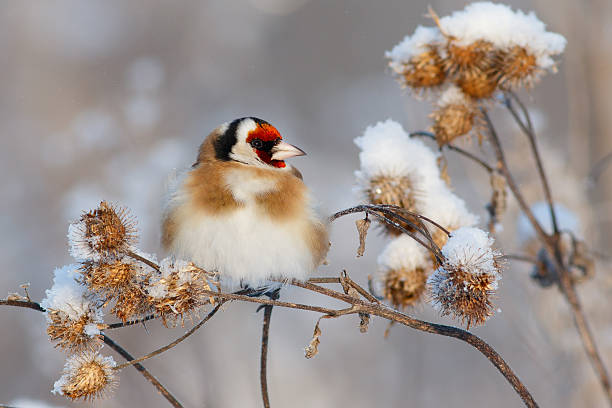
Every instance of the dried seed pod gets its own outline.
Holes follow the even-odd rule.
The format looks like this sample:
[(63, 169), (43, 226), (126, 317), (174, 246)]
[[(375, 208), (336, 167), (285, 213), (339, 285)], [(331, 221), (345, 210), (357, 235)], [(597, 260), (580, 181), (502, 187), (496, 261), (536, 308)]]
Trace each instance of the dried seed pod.
[(68, 234), (71, 255), (77, 259), (99, 261), (108, 257), (115, 257), (127, 250), (136, 242), (137, 238), (135, 227), (135, 222), (126, 209), (112, 205), (102, 200), (98, 208), (83, 214), (79, 220), (70, 225)]
[(199, 307), (211, 302), (209, 295), (203, 292), (211, 290), (207, 273), (193, 264), (184, 261), (167, 258), (160, 263), (160, 275), (151, 280), (146, 290), (148, 301), (155, 311), (162, 319), (163, 324), (167, 325), (169, 320), (173, 325), (179, 320), (184, 324), (184, 317), (196, 312)]
[(356, 221), (356, 226), (358, 231), (359, 237), (359, 246), (357, 252), (357, 257), (362, 257), (365, 251), (365, 246), (367, 233), (372, 222), (367, 217), (364, 219), (360, 219)]
[(436, 104), (437, 108), (430, 116), (434, 122), (432, 128), (439, 146), (443, 146), (451, 142), (457, 138), (468, 134), (474, 127), (478, 111), (477, 107), (473, 100), (460, 89), (452, 85), (441, 95)]
[(467, 324), (468, 329), (473, 325), (483, 324), (494, 312), (492, 298), (498, 285), (501, 274), (500, 254), (491, 248), (493, 241), (486, 232), (476, 228), (464, 227), (453, 232), (447, 243), (442, 249), (444, 263), (429, 278), (427, 283), (430, 291), (430, 302), (444, 315), (450, 315)]
[(427, 277), (432, 268), (427, 251), (409, 236), (401, 235), (389, 243), (378, 258), (379, 269), (373, 279), (372, 286), (376, 288), (375, 296), (386, 298), (395, 308), (404, 308), (418, 304), (423, 298), (426, 288)]
[(537, 64), (537, 60), (536, 56), (532, 54), (524, 47), (516, 45), (507, 50), (497, 52), (495, 65), (500, 74), (500, 82), (504, 88), (517, 88), (523, 86), (527, 88), (531, 88), (539, 76), (543, 71)]
[(476, 69), (469, 72), (463, 73), (457, 77), (455, 84), (467, 95), (476, 99), (486, 99), (492, 97), (498, 86), (499, 82), (499, 74), (491, 68), (487, 68), (483, 69)]
[(427, 279), (428, 275), (425, 269), (421, 268), (416, 268), (412, 269), (404, 269), (388, 270), (385, 275), (384, 286), (384, 296), (395, 308), (405, 308), (410, 306), (414, 306), (423, 300), (423, 296), (425, 292)]
[(425, 89), (439, 86), (446, 80), (446, 73), (444, 68), (443, 61), (435, 47), (431, 47), (430, 49), (413, 58), (408, 62), (404, 63), (400, 75), (400, 82), (404, 86), (411, 88), (417, 91), (421, 91)]
[(100, 329), (105, 327), (96, 316), (95, 312), (90, 311), (76, 319), (73, 319), (61, 310), (47, 309), (47, 322), (48, 320), (47, 332), (52, 342), (57, 342), (56, 347), (69, 350), (76, 351), (82, 350), (93, 347), (99, 344), (98, 334)]
[(113, 369), (116, 365), (112, 357), (103, 357), (97, 352), (88, 352), (80, 354), (74, 355), (67, 360), (62, 377), (54, 384), (53, 393), (63, 395), (73, 400), (92, 400), (101, 397), (103, 397), (117, 385), (118, 380)]
[(446, 57), (444, 60), (444, 66), (450, 75), (469, 75), (486, 69), (491, 66), (493, 62), (492, 55), (493, 46), (489, 41), (483, 40), (478, 40), (467, 45), (463, 45), (455, 39), (450, 38), (445, 48), (446, 52)]
[[(400, 177), (384, 176), (371, 177), (365, 192), (369, 202), (376, 205), (386, 204), (389, 205), (395, 205), (409, 211), (416, 212), (416, 207), (419, 193), (415, 188), (411, 178), (407, 176)], [(385, 224), (386, 232), (393, 236), (400, 235), (402, 232), (390, 225)], [(390, 217), (387, 217), (392, 221), (398, 224), (409, 231), (414, 230), (409, 224)], [(400, 214), (410, 221), (417, 221), (408, 215)]]

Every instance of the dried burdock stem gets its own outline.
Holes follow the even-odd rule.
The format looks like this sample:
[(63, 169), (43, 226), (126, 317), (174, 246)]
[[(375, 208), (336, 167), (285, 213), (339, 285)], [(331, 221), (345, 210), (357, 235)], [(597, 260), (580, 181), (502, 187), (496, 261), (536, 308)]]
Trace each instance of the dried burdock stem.
[(0, 305), (14, 306), (17, 307), (29, 308), (38, 311), (43, 312), (47, 311), (38, 303), (30, 301), (14, 300), (9, 300), (3, 299), (1, 300), (0, 301)]
[(108, 325), (107, 329), (113, 329), (131, 326), (137, 324), (141, 323), (158, 318), (159, 316), (155, 314), (151, 314), (144, 317), (143, 318), (130, 321), (122, 322), (115, 323)]
[[(328, 219), (332, 222), (340, 217), (359, 212), (364, 212), (373, 216), (385, 223), (394, 227), (400, 231), (408, 235), (432, 253), (441, 264), (443, 261), (443, 257), (440, 250), (434, 241), (429, 232), (422, 222), (424, 220), (443, 230), (448, 234), (448, 231), (432, 220), (419, 214), (394, 206), (388, 205), (371, 205), (365, 204), (349, 208), (335, 213)], [(420, 224), (415, 224), (414, 222), (407, 219), (396, 213), (395, 211), (403, 212), (413, 217)], [(399, 222), (407, 224), (416, 231), (410, 231), (406, 230)], [(427, 243), (422, 240), (415, 232), (420, 233), (426, 239)], [(397, 219), (398, 223), (387, 217), (387, 216)]]
[[(139, 362), (133, 365), (158, 391), (162, 396), (166, 398), (171, 405), (176, 408), (183, 408), (182, 404), (143, 366)], [(133, 357), (124, 349), (107, 336), (103, 335), (103, 342), (114, 350), (124, 358), (129, 361), (133, 360)]]
[(149, 266), (158, 272), (160, 272), (160, 270), (159, 266), (155, 263), (137, 254), (132, 251), (125, 251), (125, 255), (126, 255), (145, 264)]
[[(351, 296), (306, 282), (293, 281), (288, 284), (313, 291), (349, 303), (351, 307), (339, 310), (280, 301), (256, 298), (241, 295), (221, 293), (213, 291), (204, 291), (209, 295), (219, 299), (238, 300), (249, 302), (317, 312), (329, 317), (337, 317), (345, 315), (364, 313), (381, 317), (421, 331), (452, 337), (462, 340), (479, 350), (505, 377), (522, 399), (527, 407), (537, 407), (537, 404), (527, 389), (497, 352), (480, 338), (464, 330), (458, 328), (430, 323), (416, 319), (392, 309), (381, 303), (372, 303), (362, 299)], [(175, 407), (181, 407), (180, 403), (139, 363), (133, 364), (159, 391)], [(129, 361), (135, 360), (130, 354), (105, 335), (103, 335), (103, 341)], [(44, 311), (43, 308), (33, 302), (16, 302), (12, 305)]]
[(183, 341), (194, 333), (213, 317), (217, 312), (224, 302), (225, 301), (220, 301), (208, 314), (208, 315), (204, 318), (197, 324), (183, 335), (167, 345), (160, 348), (146, 355), (136, 359), (131, 360), (126, 363), (113, 367), (114, 370), (120, 370), (131, 365), (134, 365), (142, 361), (146, 360), (162, 353), (174, 347)]
[[(526, 108), (515, 93), (511, 91), (507, 91), (504, 103), (506, 107), (529, 140), (530, 146), (535, 159), (538, 172), (542, 185), (547, 203), (548, 204), (551, 217), (553, 229), (553, 234), (557, 236), (559, 231), (551, 190), (544, 170), (542, 161), (539, 153), (533, 128), (529, 114)], [(522, 121), (512, 104), (512, 99), (514, 99), (519, 105), (527, 122), (527, 125)]]
[[(488, 164), (483, 160), (479, 158), (473, 154), (463, 149), (449, 143), (449, 144), (442, 146), (456, 152), (468, 158), (483, 167), (486, 171), (490, 173), (494, 171), (494, 168)], [(410, 137), (416, 136), (425, 137), (429, 138), (435, 141), (437, 139), (433, 133), (424, 131), (418, 131), (416, 132), (410, 132)]]
[(559, 272), (559, 287), (570, 305), (572, 312), (574, 323), (581, 338), (585, 350), (598, 377), (609, 404), (612, 408), (612, 386), (608, 372), (598, 351), (586, 317), (580, 303), (568, 269), (563, 263), (556, 239), (548, 235), (537, 221), (513, 179), (506, 161), (500, 141), (486, 110), (482, 109), (483, 115), (489, 131), (489, 137), (495, 152), (501, 172), (505, 177), (509, 187), (524, 213), (527, 217), (550, 256)]
[(270, 404), (268, 392), (267, 377), (267, 363), (268, 345), (270, 324), (273, 307), (272, 305), (264, 305), (264, 315), (262, 329), (260, 364), (260, 381), (262, 397), (262, 400), (264, 408), (270, 408)]

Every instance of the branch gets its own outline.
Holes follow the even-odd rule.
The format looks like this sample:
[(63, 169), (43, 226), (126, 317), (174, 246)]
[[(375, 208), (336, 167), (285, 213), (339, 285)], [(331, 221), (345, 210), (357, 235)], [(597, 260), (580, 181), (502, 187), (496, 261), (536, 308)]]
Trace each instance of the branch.
[(5, 305), (19, 307), (29, 308), (38, 311), (42, 312), (46, 312), (46, 310), (38, 303), (30, 301), (18, 300), (14, 300), (2, 299), (4, 300), (0, 300), (0, 305)]
[(507, 165), (499, 139), (486, 110), (481, 109), (489, 130), (489, 136), (503, 174), (516, 200), (534, 228), (538, 237), (543, 244), (559, 271), (559, 285), (569, 304), (572, 312), (574, 323), (580, 336), (585, 350), (598, 377), (610, 406), (612, 406), (612, 385), (601, 356), (597, 349), (595, 342), (577, 295), (568, 269), (563, 263), (562, 257), (557, 246), (558, 241), (544, 231), (528, 206), (522, 194), (514, 181)]
[(481, 110), (489, 131), (489, 137), (495, 153), (499, 167), (509, 187), (523, 212), (528, 218), (540, 240), (551, 245), (550, 237), (544, 230), (535, 217), (514, 180), (511, 174), (505, 158), (501, 144), (493, 125), (485, 109), (481, 108)]
[(270, 404), (268, 392), (267, 379), (267, 360), (268, 344), (270, 323), (273, 306), (269, 305), (264, 305), (264, 315), (262, 329), (261, 346), (260, 369), (260, 379), (262, 396), (262, 400), (264, 408), (270, 408)]
[[(529, 140), (530, 146), (536, 162), (538, 172), (545, 195), (551, 217), (554, 235), (558, 235), (559, 231), (552, 195), (548, 180), (545, 173), (537, 145), (534, 131), (528, 111), (525, 106), (515, 93), (511, 91), (507, 91), (505, 101), (505, 105), (517, 123)], [(525, 125), (512, 105), (512, 100), (513, 98), (518, 103), (527, 122), (527, 125)], [(507, 96), (510, 95), (512, 99), (511, 99)]]
[[(139, 363), (134, 364), (134, 366), (158, 391), (161, 395), (165, 397), (172, 406), (176, 408), (183, 408), (179, 401), (151, 374), (146, 368)], [(130, 361), (134, 358), (124, 349), (107, 336), (103, 334), (103, 339), (104, 343), (110, 347), (127, 360)]]
[[(444, 145), (450, 150), (454, 151), (464, 156), (482, 166), (486, 171), (490, 173), (494, 171), (493, 167), (488, 164), (483, 160), (479, 158), (473, 154), (463, 149), (449, 143)], [(436, 140), (435, 134), (429, 132), (421, 131), (413, 132), (409, 134), (410, 137), (417, 136), (426, 137), (431, 139)], [(442, 147), (439, 148), (442, 150)]]
[(123, 322), (119, 322), (108, 325), (107, 329), (112, 329), (126, 327), (137, 324), (145, 322), (156, 318), (160, 316), (153, 314), (144, 317), (143, 318), (130, 321)]
[(197, 324), (193, 328), (188, 331), (182, 336), (167, 345), (156, 350), (148, 354), (137, 359), (133, 359), (123, 364), (114, 367), (115, 370), (120, 370), (131, 365), (134, 365), (140, 362), (160, 354), (174, 347), (190, 336), (215, 315), (224, 302), (225, 301), (220, 301), (208, 314), (205, 318), (204, 318)]

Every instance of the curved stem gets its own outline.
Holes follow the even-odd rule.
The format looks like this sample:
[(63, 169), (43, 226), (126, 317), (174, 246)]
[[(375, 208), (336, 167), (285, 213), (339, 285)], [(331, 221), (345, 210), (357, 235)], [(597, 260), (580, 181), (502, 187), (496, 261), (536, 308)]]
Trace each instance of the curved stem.
[(162, 353), (174, 347), (183, 341), (190, 336), (215, 315), (224, 302), (225, 301), (220, 301), (208, 314), (205, 318), (204, 318), (196, 325), (182, 336), (167, 345), (156, 350), (146, 355), (136, 359), (131, 360), (124, 364), (118, 365), (113, 368), (115, 370), (120, 370), (131, 365), (134, 365), (139, 362), (146, 360)]
[[(494, 171), (493, 167), (488, 164), (483, 160), (479, 158), (473, 154), (463, 149), (449, 143), (443, 146), (447, 147), (450, 150), (454, 151), (462, 155), (478, 164), (483, 167), (486, 171), (490, 173)], [(423, 131), (410, 132), (410, 137), (417, 136), (426, 137), (431, 139), (436, 140), (434, 133)], [(440, 151), (442, 148), (440, 146)]]
[(262, 400), (264, 408), (270, 408), (270, 404), (268, 392), (267, 379), (267, 360), (268, 344), (270, 323), (273, 306), (267, 304), (264, 308), (264, 315), (262, 329), (261, 346), (260, 369), (260, 379), (262, 396)]
[[(166, 398), (171, 405), (176, 408), (183, 408), (182, 404), (149, 372), (146, 368), (139, 363), (134, 364), (134, 366), (158, 391), (162, 396)], [(134, 358), (124, 349), (107, 336), (103, 334), (103, 339), (104, 343), (110, 347), (127, 360), (130, 361)]]
[(609, 405), (612, 406), (612, 390), (611, 381), (595, 342), (586, 317), (580, 303), (568, 269), (564, 264), (557, 246), (557, 240), (545, 232), (533, 214), (513, 179), (505, 160), (500, 141), (486, 110), (482, 109), (483, 115), (489, 130), (490, 140), (496, 154), (499, 166), (515, 198), (532, 225), (538, 237), (555, 263), (559, 273), (559, 287), (569, 303), (575, 325), (586, 353), (592, 365), (598, 376), (601, 385), (606, 395)]
[[(551, 190), (543, 166), (542, 160), (537, 145), (534, 131), (528, 111), (525, 106), (515, 93), (509, 90), (506, 94), (512, 97), (511, 99), (506, 96), (505, 101), (505, 105), (523, 132), (527, 136), (535, 160), (539, 176), (545, 196), (548, 205), (552, 223), (554, 235), (558, 235), (559, 231)], [(512, 100), (513, 98), (519, 105), (527, 122), (527, 125), (525, 125), (512, 105)]]

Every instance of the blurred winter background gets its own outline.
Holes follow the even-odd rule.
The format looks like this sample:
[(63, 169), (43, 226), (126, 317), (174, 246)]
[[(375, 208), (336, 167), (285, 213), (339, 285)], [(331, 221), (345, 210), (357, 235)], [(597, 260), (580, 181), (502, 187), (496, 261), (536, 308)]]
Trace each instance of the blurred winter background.
[[(192, 164), (200, 141), (218, 124), (247, 114), (261, 117), (276, 125), (286, 139), (307, 151), (309, 156), (293, 161), (329, 213), (355, 203), (353, 171), (358, 167), (357, 149), (351, 140), (377, 121), (392, 117), (410, 130), (427, 129), (429, 106), (403, 93), (386, 70), (384, 53), (420, 24), (432, 24), (424, 16), (430, 4), (441, 16), (466, 5), (465, 1), (269, 0), (204, 1), (6, 0), (0, 6), (0, 131), (3, 137), (0, 152), (0, 220), (1, 296), (19, 290), (19, 284), (31, 282), (30, 295), (39, 301), (51, 283), (53, 268), (70, 262), (65, 238), (68, 222), (105, 199), (128, 206), (139, 221), (142, 251), (159, 252), (160, 199), (168, 172)], [(269, 363), (270, 398), (274, 407), (365, 407), (520, 406), (520, 399), (485, 358), (461, 342), (395, 326), (385, 341), (386, 322), (375, 319), (368, 334), (360, 334), (354, 317), (323, 322), (320, 355), (309, 361), (302, 356), (317, 316), (311, 313), (276, 309), (272, 320)], [(532, 92), (523, 95), (535, 115), (554, 196), (580, 216), (586, 241), (601, 252), (609, 252), (612, 235), (612, 168), (590, 190), (583, 180), (592, 164), (612, 149), (609, 129), (612, 125), (612, 30), (612, 2), (584, 1), (510, 1), (511, 6), (535, 11), (550, 29), (566, 36), (569, 42), (557, 75), (548, 75)], [(569, 317), (568, 308), (556, 289), (541, 290), (530, 281), (526, 265), (512, 265), (504, 275), (498, 301), (503, 312), (473, 331), (491, 343), (512, 366), (542, 406), (603, 406), (604, 400)], [(260, 407), (258, 372), (261, 316), (252, 305), (232, 304), (188, 341), (145, 364), (188, 407)], [(0, 402), (20, 406), (80, 406), (48, 392), (59, 375), (66, 356), (46, 339), (44, 315), (29, 310), (4, 307), (0, 311)], [(352, 220), (342, 219), (334, 227), (329, 265), (321, 268), (321, 274), (336, 275), (344, 268), (360, 283), (373, 271), (384, 239), (371, 233), (365, 257), (355, 260), (357, 241)], [(596, 279), (581, 286), (580, 293), (608, 365), (612, 367), (612, 325), (610, 321), (610, 272), (599, 262)], [(455, 189), (484, 220), (489, 191), (487, 177), (475, 166), (447, 153)], [(93, 403), (102, 407), (167, 406), (165, 402), (135, 369), (125, 369), (113, 398)], [(528, 197), (541, 200), (524, 139), (508, 119), (494, 115)], [(167, 329), (155, 322), (115, 333), (116, 340), (136, 356), (151, 351), (183, 333), (184, 328)], [(508, 252), (516, 251), (515, 227), (516, 207), (512, 200), (501, 240)], [(446, 323), (427, 305), (412, 312), (422, 318)], [(312, 302), (319, 301), (295, 290), (285, 296)]]

